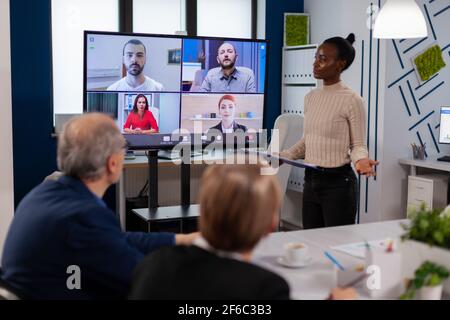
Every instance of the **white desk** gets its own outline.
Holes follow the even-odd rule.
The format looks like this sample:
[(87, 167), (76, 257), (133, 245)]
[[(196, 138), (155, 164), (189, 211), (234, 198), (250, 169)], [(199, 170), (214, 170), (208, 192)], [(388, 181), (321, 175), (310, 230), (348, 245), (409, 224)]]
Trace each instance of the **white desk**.
[[(324, 255), (325, 250), (329, 251), (345, 266), (349, 266), (360, 263), (365, 261), (337, 251), (330, 250), (330, 246), (340, 245), (368, 240), (367, 241), (389, 238), (394, 239), (405, 233), (399, 224), (406, 219), (382, 222), (338, 227), (275, 233), (271, 234), (259, 244), (255, 251), (254, 260), (255, 263), (275, 272), (284, 277), (289, 284), (291, 289), (291, 297), (294, 299), (326, 299), (331, 289), (333, 273), (331, 263)], [(299, 241), (305, 243), (309, 246), (311, 254), (314, 260), (312, 264), (306, 267), (297, 269), (286, 268), (278, 264), (276, 260), (283, 252), (283, 244), (288, 242)], [(365, 281), (362, 281), (357, 288), (361, 299), (367, 298), (361, 288)]]
[(404, 159), (399, 159), (399, 163), (403, 165), (407, 165), (410, 166), (410, 174), (413, 175), (417, 175), (417, 169), (418, 167), (442, 171), (450, 172), (450, 162), (438, 161), (435, 159), (419, 160), (403, 158)]

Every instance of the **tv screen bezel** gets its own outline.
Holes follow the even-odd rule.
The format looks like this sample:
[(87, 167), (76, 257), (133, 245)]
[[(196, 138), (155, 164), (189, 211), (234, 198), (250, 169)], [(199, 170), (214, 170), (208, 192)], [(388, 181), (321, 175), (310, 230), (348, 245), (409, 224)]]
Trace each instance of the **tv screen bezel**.
[[(146, 37), (151, 37), (168, 38), (184, 40), (184, 39), (205, 40), (233, 41), (250, 42), (255, 42), (264, 43), (266, 46), (266, 56), (265, 63), (264, 82), (262, 122), (262, 130), (266, 129), (265, 121), (267, 109), (267, 100), (268, 78), (269, 49), (270, 45), (268, 40), (264, 39), (250, 39), (240, 38), (220, 37), (198, 36), (176, 35), (145, 33), (131, 33), (121, 32), (101, 31), (85, 30), (83, 36), (83, 113), (87, 113), (87, 96), (88, 92), (87, 87), (87, 43), (88, 35), (102, 35), (123, 36)], [(152, 135), (166, 136), (171, 133), (158, 133)], [(179, 91), (180, 97), (180, 108), (182, 105), (181, 98), (183, 94), (182, 90)], [(179, 129), (181, 125), (181, 117), (179, 120)], [(181, 69), (182, 67), (182, 59), (181, 61)], [(222, 136), (226, 136), (225, 132)], [(181, 116), (181, 109), (180, 111), (180, 118)]]

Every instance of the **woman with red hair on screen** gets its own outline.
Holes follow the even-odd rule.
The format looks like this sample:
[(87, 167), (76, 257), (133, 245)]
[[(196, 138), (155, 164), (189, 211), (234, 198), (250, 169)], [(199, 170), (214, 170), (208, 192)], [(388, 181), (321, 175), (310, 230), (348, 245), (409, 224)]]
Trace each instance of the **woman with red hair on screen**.
[(135, 99), (133, 108), (132, 112), (128, 115), (127, 119), (124, 125), (124, 132), (132, 134), (147, 134), (158, 133), (159, 129), (155, 118), (152, 113), (149, 109), (148, 101), (145, 95), (139, 94)]
[(222, 96), (219, 100), (218, 104), (218, 108), (219, 114), (221, 118), (221, 122), (215, 126), (210, 128), (209, 130), (214, 129), (219, 131), (223, 133), (232, 133), (240, 130), (247, 133), (247, 127), (243, 125), (239, 124), (235, 121), (236, 105), (236, 98), (232, 95), (227, 94)]

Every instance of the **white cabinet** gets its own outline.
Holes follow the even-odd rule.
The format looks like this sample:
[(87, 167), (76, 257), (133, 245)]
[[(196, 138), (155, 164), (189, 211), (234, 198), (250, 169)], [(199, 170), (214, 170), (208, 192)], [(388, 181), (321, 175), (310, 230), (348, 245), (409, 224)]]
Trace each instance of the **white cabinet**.
[(410, 176), (408, 178), (408, 188), (407, 205), (408, 209), (418, 208), (423, 202), (430, 209), (444, 209), (447, 205), (447, 199), (448, 183), (449, 179), (447, 175), (439, 174), (426, 174), (428, 175)]
[(306, 94), (317, 86), (317, 81), (313, 76), (312, 72), (315, 54), (318, 46), (315, 44), (310, 45), (300, 46), (287, 46), (283, 47), (282, 89), (282, 98), (281, 113), (288, 113), (303, 114), (304, 108), (304, 98)]

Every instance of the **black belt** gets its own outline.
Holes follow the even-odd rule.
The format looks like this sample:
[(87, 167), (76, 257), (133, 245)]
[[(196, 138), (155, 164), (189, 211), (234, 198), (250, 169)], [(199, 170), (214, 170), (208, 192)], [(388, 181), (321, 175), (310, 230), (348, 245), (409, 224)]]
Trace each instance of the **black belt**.
[(344, 165), (343, 166), (330, 168), (322, 167), (318, 166), (317, 168), (322, 171), (347, 171), (352, 169), (351, 165), (349, 163)]
[(349, 172), (349, 171), (353, 171), (353, 170), (350, 164), (346, 164), (344, 165), (339, 167), (329, 168), (321, 167), (319, 166), (314, 169), (310, 168), (305, 169), (313, 174), (316, 173), (328, 173), (345, 174)]

